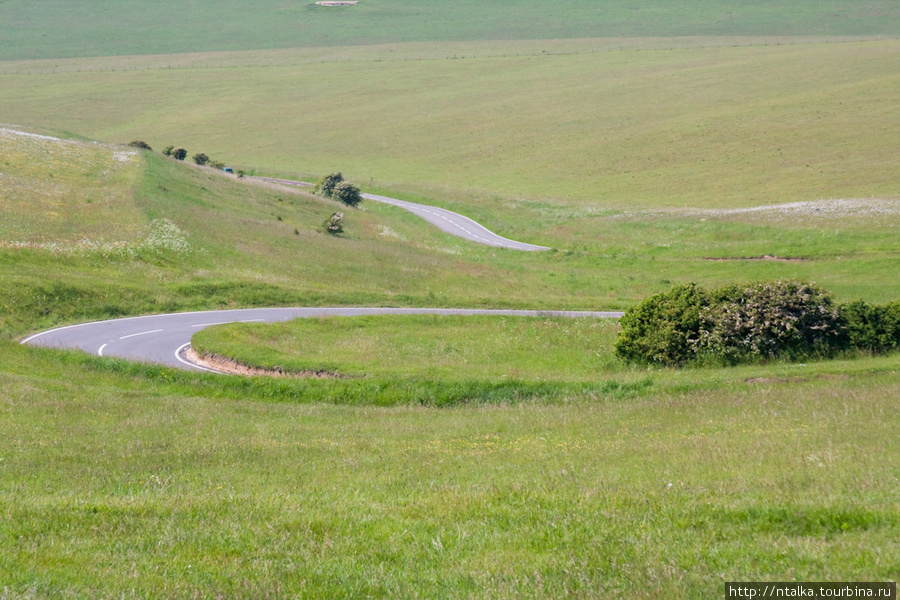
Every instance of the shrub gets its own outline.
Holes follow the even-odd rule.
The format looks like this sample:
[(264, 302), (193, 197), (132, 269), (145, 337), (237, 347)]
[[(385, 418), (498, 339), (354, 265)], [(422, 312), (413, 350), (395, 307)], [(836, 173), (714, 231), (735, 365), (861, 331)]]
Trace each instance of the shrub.
[(700, 334), (697, 344), (698, 353), (712, 355), (732, 364), (776, 358), (797, 358), (832, 355), (844, 342), (844, 328), (839, 311), (833, 303), (829, 294), (814, 285), (792, 280), (779, 281), (724, 288), (714, 293), (712, 302), (700, 311)]
[(362, 200), (360, 190), (358, 187), (346, 181), (342, 181), (335, 186), (332, 195), (333, 198), (342, 202), (352, 207), (356, 207)]
[(128, 146), (147, 150), (152, 151), (151, 146), (145, 142), (141, 140), (135, 140), (128, 143)]
[(709, 294), (697, 284), (690, 283), (650, 297), (626, 311), (620, 322), (621, 330), (615, 345), (615, 353), (626, 360), (671, 365), (681, 365), (694, 358), (696, 343), (700, 336), (701, 310), (709, 304)]
[(342, 174), (340, 172), (336, 172), (322, 177), (315, 187), (313, 192), (327, 198), (331, 198), (335, 187), (340, 183), (344, 181)]
[(860, 300), (841, 305), (839, 310), (845, 325), (847, 343), (851, 348), (875, 354), (889, 352), (900, 348), (900, 301), (881, 306), (874, 306)]
[(162, 153), (166, 156), (172, 156), (174, 150), (174, 146), (170, 145), (166, 146)]
[[(337, 235), (343, 233), (344, 214), (340, 212), (334, 212), (330, 218), (325, 221), (324, 226), (326, 232), (332, 235)], [(295, 233), (300, 233), (296, 230), (295, 228)]]
[(184, 160), (187, 156), (187, 151), (183, 148), (177, 148), (171, 151), (171, 156), (178, 160)]
[(210, 160), (208, 156), (204, 153), (197, 153), (192, 158), (195, 163), (202, 166), (207, 164)]

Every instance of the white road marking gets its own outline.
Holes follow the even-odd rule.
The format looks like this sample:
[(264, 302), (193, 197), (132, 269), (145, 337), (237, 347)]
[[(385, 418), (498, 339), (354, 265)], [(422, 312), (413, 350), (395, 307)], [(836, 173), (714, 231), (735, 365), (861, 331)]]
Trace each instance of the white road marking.
[(117, 339), (122, 340), (127, 339), (133, 337), (145, 335), (160, 332), (165, 330), (163, 329), (156, 329), (154, 330), (137, 333), (126, 335)]
[(104, 349), (108, 346), (108, 342), (107, 344), (103, 344), (99, 349), (98, 352), (98, 356), (102, 357)]
[(219, 374), (226, 374), (224, 372), (200, 366), (193, 363), (184, 359), (181, 355), (184, 350), (190, 346), (190, 342), (188, 342), (179, 347), (175, 352), (175, 356), (178, 361), (183, 364), (195, 369), (202, 371)]

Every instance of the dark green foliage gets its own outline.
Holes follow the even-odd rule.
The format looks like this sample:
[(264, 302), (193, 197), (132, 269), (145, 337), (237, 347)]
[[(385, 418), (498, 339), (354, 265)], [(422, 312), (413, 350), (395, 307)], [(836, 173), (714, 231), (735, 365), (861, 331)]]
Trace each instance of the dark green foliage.
[(151, 146), (145, 142), (141, 140), (136, 140), (129, 142), (128, 146), (147, 150), (152, 151)]
[(615, 347), (617, 356), (630, 361), (653, 364), (678, 365), (699, 360), (709, 363), (735, 364), (777, 359), (800, 359), (832, 356), (847, 349), (873, 353), (882, 353), (900, 349), (900, 301), (874, 307), (860, 300), (837, 307), (828, 293), (815, 285), (793, 280), (778, 281), (729, 286), (708, 292), (694, 284), (677, 286), (670, 291), (652, 296), (626, 312)]
[(172, 156), (173, 153), (175, 149), (174, 146), (170, 145), (166, 146), (162, 153), (166, 156)]
[(700, 334), (701, 310), (709, 304), (709, 294), (698, 285), (692, 283), (685, 285), (677, 286), (667, 292), (654, 295), (628, 310), (621, 320), (622, 329), (616, 342), (615, 349), (617, 355), (629, 361), (674, 365), (683, 364), (695, 357), (695, 346)]
[(726, 287), (713, 293), (714, 301), (701, 311), (701, 331), (697, 346), (697, 353), (710, 355), (731, 364), (777, 358), (800, 358), (810, 356), (826, 356), (832, 354), (842, 343), (843, 328), (839, 313), (828, 293), (814, 285), (792, 280), (780, 280), (773, 282), (764, 282)]
[(318, 182), (314, 189), (314, 193), (322, 196), (340, 201), (352, 207), (356, 207), (362, 200), (360, 188), (345, 180), (341, 172), (336, 172), (325, 176)]
[(197, 153), (192, 158), (195, 163), (199, 165), (205, 165), (210, 161), (209, 156), (204, 153)]
[(894, 302), (883, 306), (871, 305), (861, 300), (845, 304), (840, 307), (840, 313), (845, 325), (847, 342), (850, 347), (875, 354), (888, 352), (900, 348), (900, 302)]
[(182, 148), (177, 148), (171, 151), (171, 156), (178, 160), (183, 160), (187, 157), (187, 153), (186, 149)]
[(362, 200), (359, 188), (347, 181), (342, 181), (335, 186), (332, 195), (333, 198), (342, 202), (352, 207), (356, 207)]
[(314, 193), (331, 199), (335, 187), (344, 180), (341, 172), (336, 172), (325, 176), (318, 182), (314, 189)]

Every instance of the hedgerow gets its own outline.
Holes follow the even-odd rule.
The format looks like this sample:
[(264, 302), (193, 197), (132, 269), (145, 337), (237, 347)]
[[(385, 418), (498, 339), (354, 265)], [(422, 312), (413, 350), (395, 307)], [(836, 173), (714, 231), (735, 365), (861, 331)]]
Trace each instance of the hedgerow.
[(734, 364), (772, 360), (800, 360), (808, 358), (827, 357), (849, 350), (876, 354), (900, 349), (900, 301), (883, 306), (871, 306), (861, 300), (838, 306), (827, 292), (813, 284), (792, 280), (726, 286), (709, 292), (695, 284), (680, 285), (667, 292), (652, 296), (628, 310), (621, 320), (621, 330), (614, 348), (618, 357), (634, 362), (678, 366), (693, 362)]

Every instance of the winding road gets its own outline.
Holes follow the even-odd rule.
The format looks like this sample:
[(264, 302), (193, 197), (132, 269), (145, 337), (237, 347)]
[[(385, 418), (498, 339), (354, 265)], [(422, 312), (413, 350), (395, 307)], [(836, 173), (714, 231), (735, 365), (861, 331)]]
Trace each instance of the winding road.
[[(184, 369), (218, 372), (190, 361), (186, 356), (193, 334), (208, 326), (236, 322), (277, 322), (300, 318), (340, 316), (433, 314), (440, 315), (481, 315), (582, 318), (619, 318), (623, 313), (617, 312), (408, 308), (367, 308), (335, 307), (301, 308), (258, 308), (139, 316), (65, 326), (31, 335), (20, 343), (38, 346), (78, 349), (101, 356), (113, 356), (137, 361), (161, 364)], [(367, 193), (361, 195), (366, 199), (396, 206), (414, 213), (448, 233), (472, 241), (496, 247), (527, 251), (542, 251), (550, 248), (507, 239), (495, 234), (471, 219), (448, 210)], [(290, 180), (255, 176), (253, 179), (284, 185), (309, 187), (313, 184)]]
[[(549, 247), (525, 243), (505, 238), (494, 233), (473, 220), (457, 213), (445, 209), (363, 192), (362, 197), (369, 200), (399, 207), (413, 213), (431, 223), (447, 233), (472, 241), (486, 245), (523, 251), (547, 251)], [(312, 187), (310, 183), (290, 180), (257, 176), (252, 179), (291, 186)]]
[(208, 326), (236, 322), (276, 322), (302, 318), (333, 316), (394, 315), (432, 314), (441, 315), (482, 315), (575, 318), (619, 318), (623, 313), (616, 312), (462, 309), (321, 307), (317, 308), (264, 308), (193, 312), (132, 317), (65, 326), (32, 335), (20, 343), (38, 346), (77, 349), (101, 356), (112, 356), (143, 362), (156, 363), (184, 369), (218, 372), (190, 362), (185, 355), (193, 334)]

